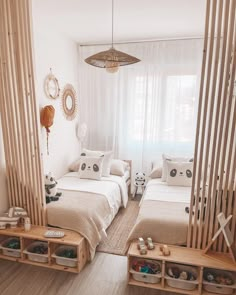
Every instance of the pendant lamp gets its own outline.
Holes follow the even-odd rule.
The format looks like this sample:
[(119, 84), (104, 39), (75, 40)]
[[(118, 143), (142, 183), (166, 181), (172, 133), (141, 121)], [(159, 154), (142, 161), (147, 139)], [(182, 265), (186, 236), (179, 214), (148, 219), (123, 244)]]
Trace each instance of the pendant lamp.
[(109, 73), (114, 73), (118, 71), (119, 67), (136, 63), (140, 61), (138, 58), (132, 56), (121, 51), (116, 50), (113, 45), (113, 32), (114, 12), (114, 0), (112, 0), (112, 42), (111, 47), (109, 50), (100, 52), (89, 57), (85, 59), (85, 62), (93, 66), (101, 68), (105, 68)]

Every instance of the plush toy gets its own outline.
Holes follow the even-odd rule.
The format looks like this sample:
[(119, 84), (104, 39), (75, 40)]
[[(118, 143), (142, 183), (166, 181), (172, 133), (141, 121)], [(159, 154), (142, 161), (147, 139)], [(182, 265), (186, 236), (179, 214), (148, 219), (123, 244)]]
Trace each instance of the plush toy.
[(50, 203), (52, 201), (57, 201), (62, 194), (62, 193), (57, 192), (57, 183), (55, 179), (51, 173), (49, 173), (45, 175), (45, 187), (46, 199), (46, 203)]
[(138, 193), (138, 189), (141, 188), (143, 194), (145, 188), (146, 182), (146, 178), (145, 173), (139, 172), (137, 172), (135, 176), (134, 184), (135, 188), (133, 196), (134, 199), (137, 193)]
[(145, 188), (146, 180), (145, 173), (139, 172), (137, 172), (135, 178), (135, 186), (144, 186)]
[(27, 213), (25, 210), (25, 209), (18, 207), (12, 207), (7, 211), (9, 212), (3, 213), (0, 217), (0, 229), (5, 229), (7, 224), (9, 224), (11, 228), (13, 228), (17, 227), (17, 224), (19, 220), (21, 217), (23, 218), (29, 215)]

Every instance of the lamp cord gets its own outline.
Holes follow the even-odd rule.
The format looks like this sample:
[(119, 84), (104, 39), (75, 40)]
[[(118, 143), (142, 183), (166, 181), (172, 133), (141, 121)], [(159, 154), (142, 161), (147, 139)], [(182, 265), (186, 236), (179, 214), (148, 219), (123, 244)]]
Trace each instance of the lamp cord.
[(112, 49), (113, 47), (113, 36), (114, 32), (113, 34), (114, 23), (113, 25), (114, 19), (114, 0), (112, 0)]

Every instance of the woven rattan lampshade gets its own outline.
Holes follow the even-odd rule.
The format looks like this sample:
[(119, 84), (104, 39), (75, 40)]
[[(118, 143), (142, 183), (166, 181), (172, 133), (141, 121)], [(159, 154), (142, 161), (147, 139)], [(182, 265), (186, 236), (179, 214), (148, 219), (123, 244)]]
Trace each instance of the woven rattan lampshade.
[(117, 72), (119, 67), (136, 63), (140, 61), (138, 58), (132, 56), (121, 51), (116, 50), (113, 45), (113, 25), (114, 5), (114, 0), (112, 0), (112, 41), (111, 48), (108, 50), (100, 52), (89, 57), (85, 59), (85, 62), (93, 66), (101, 68), (105, 68), (108, 72), (113, 73)]
[(111, 68), (113, 63), (113, 67), (129, 65), (130, 64), (136, 63), (140, 61), (139, 59), (123, 52), (119, 51), (112, 47), (109, 50), (100, 52), (89, 57), (85, 59), (85, 63), (86, 62), (91, 65), (102, 68), (106, 68), (108, 63), (110, 63), (109, 64)]

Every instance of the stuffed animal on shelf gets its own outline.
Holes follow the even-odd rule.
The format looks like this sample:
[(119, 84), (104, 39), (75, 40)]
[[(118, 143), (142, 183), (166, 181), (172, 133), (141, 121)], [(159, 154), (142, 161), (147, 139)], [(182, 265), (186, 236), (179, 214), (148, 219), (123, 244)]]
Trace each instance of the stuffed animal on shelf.
[(9, 224), (11, 228), (16, 228), (18, 222), (21, 217), (25, 217), (28, 216), (28, 215), (25, 209), (20, 207), (12, 207), (10, 208), (9, 208), (8, 212), (4, 213), (5, 214), (0, 215), (0, 229), (5, 229), (7, 224)]
[(133, 195), (133, 199), (138, 192), (139, 188), (141, 188), (143, 194), (146, 184), (146, 178), (145, 173), (141, 172), (137, 172), (135, 176), (134, 184), (135, 188), (134, 194)]
[(45, 175), (45, 189), (46, 199), (46, 203), (50, 203), (52, 201), (57, 201), (62, 194), (61, 192), (57, 192), (57, 182), (51, 173), (49, 173)]

